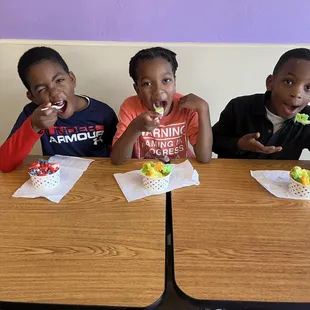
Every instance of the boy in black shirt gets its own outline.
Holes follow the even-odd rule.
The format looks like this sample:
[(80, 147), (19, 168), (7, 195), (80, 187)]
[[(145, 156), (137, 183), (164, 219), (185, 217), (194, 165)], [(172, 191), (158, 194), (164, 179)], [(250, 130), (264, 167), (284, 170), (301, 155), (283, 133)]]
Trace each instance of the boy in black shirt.
[(303, 125), (295, 121), (295, 117), (297, 113), (301, 113), (310, 114), (310, 107), (307, 106), (310, 101), (310, 49), (299, 48), (288, 51), (281, 56), (274, 69), (273, 74), (268, 76), (266, 80), (266, 84), (267, 90), (265, 94), (258, 94), (236, 98), (230, 101), (222, 113), (219, 120), (213, 127), (213, 134), (214, 138), (213, 151), (221, 158), (275, 159), (287, 159), (294, 160), (299, 159), (301, 153), (304, 148), (310, 148), (310, 125)]

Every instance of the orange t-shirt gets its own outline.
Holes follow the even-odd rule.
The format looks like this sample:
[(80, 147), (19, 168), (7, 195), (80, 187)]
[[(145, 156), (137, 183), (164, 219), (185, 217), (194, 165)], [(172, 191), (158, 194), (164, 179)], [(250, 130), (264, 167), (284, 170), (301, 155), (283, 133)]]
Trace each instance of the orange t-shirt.
[[(198, 115), (195, 111), (187, 109), (183, 109), (179, 112), (178, 105), (179, 99), (184, 96), (180, 94), (176, 94), (174, 98), (173, 109), (169, 115), (161, 119), (159, 127), (150, 132), (143, 132), (136, 141), (133, 148), (133, 158), (148, 158), (152, 159), (157, 158), (163, 158), (166, 154), (170, 159), (194, 157), (194, 155), (188, 147), (188, 141), (194, 147), (196, 143), (198, 134)], [(138, 96), (133, 96), (126, 99), (120, 108), (119, 117), (119, 122), (117, 126), (117, 131), (113, 140), (113, 144), (120, 138), (131, 122), (134, 119), (141, 114), (148, 111), (148, 109), (142, 102)]]

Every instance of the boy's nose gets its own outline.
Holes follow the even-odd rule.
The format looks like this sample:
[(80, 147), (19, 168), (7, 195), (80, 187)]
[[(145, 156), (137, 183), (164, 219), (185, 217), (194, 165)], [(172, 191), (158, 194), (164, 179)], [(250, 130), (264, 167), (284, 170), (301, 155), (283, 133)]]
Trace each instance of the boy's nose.
[(301, 99), (302, 95), (301, 96), (302, 92), (302, 88), (301, 86), (297, 87), (299, 86), (296, 87), (291, 90), (291, 97), (299, 99)]
[(299, 99), (301, 99), (301, 97), (302, 97), (300, 93), (299, 92), (297, 93), (291, 93), (291, 97)]
[(57, 102), (63, 99), (61, 95), (58, 91), (51, 91), (50, 94), (50, 102), (53, 103)]
[(155, 96), (163, 94), (163, 91), (160, 87), (156, 86), (155, 86), (153, 91), (153, 95)]

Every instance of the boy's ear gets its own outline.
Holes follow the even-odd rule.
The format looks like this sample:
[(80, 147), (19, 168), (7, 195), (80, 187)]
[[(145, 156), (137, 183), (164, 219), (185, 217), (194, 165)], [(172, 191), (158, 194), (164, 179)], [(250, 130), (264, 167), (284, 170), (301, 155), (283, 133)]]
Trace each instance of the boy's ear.
[(267, 91), (272, 91), (274, 83), (274, 77), (273, 75), (269, 75), (266, 80), (266, 85)]
[(71, 80), (74, 88), (76, 87), (76, 78), (73, 72), (72, 71), (68, 71), (70, 72), (68, 73)]
[(36, 104), (38, 104), (36, 101), (35, 97), (34, 97), (30, 91), (28, 91), (27, 90), (26, 95), (28, 99)]
[(137, 85), (138, 84), (133, 84), (133, 86), (138, 96), (139, 96), (139, 89)]

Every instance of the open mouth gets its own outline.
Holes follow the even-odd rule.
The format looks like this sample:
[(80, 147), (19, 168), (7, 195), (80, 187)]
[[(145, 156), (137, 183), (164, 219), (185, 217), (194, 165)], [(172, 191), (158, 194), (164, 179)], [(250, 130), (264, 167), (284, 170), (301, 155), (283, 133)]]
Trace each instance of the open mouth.
[(167, 104), (167, 101), (156, 101), (153, 103), (153, 107), (155, 111), (156, 112), (162, 115), (164, 114)]
[(287, 114), (293, 114), (297, 113), (300, 107), (300, 105), (297, 105), (284, 103), (285, 111), (286, 109)]
[(67, 101), (65, 100), (61, 100), (57, 102), (52, 104), (52, 108), (56, 108), (54, 109), (58, 110), (59, 113), (64, 113), (67, 107)]

